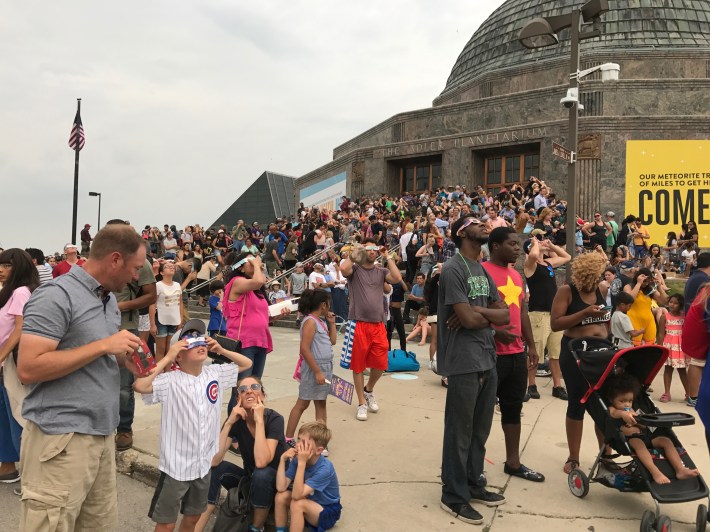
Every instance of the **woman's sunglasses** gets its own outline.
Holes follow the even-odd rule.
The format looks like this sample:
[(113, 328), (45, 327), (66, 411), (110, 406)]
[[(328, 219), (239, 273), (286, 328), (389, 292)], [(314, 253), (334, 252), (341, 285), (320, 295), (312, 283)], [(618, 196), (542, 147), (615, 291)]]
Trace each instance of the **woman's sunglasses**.
[(242, 385), (237, 387), (237, 390), (239, 394), (245, 393), (246, 392), (250, 390), (254, 391), (258, 391), (262, 390), (262, 385), (258, 383), (252, 383), (254, 384), (246, 385)]

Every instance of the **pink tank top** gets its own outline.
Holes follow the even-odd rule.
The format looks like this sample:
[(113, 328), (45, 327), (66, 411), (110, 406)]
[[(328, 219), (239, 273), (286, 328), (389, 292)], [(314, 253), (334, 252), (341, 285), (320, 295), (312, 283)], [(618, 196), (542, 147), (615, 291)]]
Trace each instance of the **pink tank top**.
[[(273, 350), (272, 338), (269, 329), (269, 322), (268, 301), (258, 297), (252, 290), (239, 296), (236, 301), (229, 301), (229, 294), (235, 279), (230, 281), (225, 288), (223, 299), (223, 313), (227, 326), (227, 337), (241, 340), (243, 347), (261, 347), (267, 349), (267, 353)], [(239, 332), (241, 322), (241, 333)]]

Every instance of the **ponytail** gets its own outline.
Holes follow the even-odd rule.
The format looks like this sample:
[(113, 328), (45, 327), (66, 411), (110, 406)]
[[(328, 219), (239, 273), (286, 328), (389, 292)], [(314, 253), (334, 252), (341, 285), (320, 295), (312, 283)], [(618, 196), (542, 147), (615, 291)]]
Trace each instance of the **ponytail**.
[(312, 290), (308, 289), (301, 294), (298, 305), (298, 311), (305, 315), (309, 314), (319, 308), (322, 303), (329, 303), (330, 296), (326, 291), (319, 289)]

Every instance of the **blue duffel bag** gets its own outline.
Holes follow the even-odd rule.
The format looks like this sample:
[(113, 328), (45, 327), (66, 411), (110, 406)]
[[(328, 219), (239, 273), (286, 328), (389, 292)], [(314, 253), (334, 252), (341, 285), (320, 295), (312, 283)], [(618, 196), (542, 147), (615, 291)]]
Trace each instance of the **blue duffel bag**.
[(399, 349), (395, 349), (388, 351), (388, 372), (398, 372), (419, 371), (420, 365), (416, 358), (415, 352), (407, 352)]

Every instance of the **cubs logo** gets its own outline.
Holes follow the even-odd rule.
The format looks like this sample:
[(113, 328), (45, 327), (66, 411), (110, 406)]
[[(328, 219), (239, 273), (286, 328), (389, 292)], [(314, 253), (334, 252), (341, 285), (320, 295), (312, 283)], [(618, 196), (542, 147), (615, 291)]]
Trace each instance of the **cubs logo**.
[(219, 385), (217, 381), (212, 381), (207, 384), (206, 392), (208, 400), (213, 404), (215, 404), (219, 397)]

